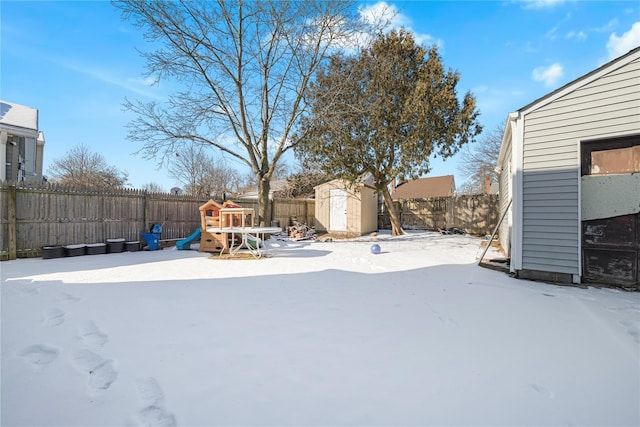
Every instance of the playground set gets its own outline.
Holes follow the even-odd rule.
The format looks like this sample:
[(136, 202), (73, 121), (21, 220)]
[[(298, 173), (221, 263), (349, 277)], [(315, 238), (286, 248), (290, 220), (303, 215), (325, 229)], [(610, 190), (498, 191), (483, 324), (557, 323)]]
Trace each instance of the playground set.
[[(245, 245), (249, 245), (251, 249), (256, 249), (260, 242), (256, 239), (247, 240), (243, 238), (243, 230), (252, 228), (254, 225), (254, 210), (249, 208), (244, 208), (231, 201), (225, 201), (222, 205), (210, 199), (208, 202), (199, 207), (201, 222), (201, 227), (196, 230), (193, 234), (186, 238), (177, 242), (176, 246), (178, 250), (189, 250), (191, 245), (199, 239), (200, 241), (199, 251), (204, 252), (208, 252), (229, 253), (230, 249), (237, 245), (238, 242), (246, 240)], [(237, 227), (239, 231), (230, 230)]]

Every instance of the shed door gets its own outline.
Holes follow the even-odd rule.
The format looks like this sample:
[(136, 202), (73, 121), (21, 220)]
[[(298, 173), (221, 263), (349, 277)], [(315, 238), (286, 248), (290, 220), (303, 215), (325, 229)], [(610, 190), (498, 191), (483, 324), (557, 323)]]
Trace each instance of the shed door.
[(330, 231), (347, 231), (347, 193), (345, 189), (330, 189), (330, 196)]
[(638, 207), (640, 197), (640, 136), (624, 137), (583, 143), (581, 164), (582, 172), (582, 261), (583, 279), (588, 282), (602, 283), (635, 287), (640, 289), (640, 214)]

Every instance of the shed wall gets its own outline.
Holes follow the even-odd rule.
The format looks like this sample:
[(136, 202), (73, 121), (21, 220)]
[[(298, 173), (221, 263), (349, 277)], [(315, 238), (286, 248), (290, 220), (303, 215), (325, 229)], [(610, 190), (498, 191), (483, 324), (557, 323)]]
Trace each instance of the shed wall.
[(363, 234), (377, 230), (377, 199), (374, 190), (366, 186), (359, 184), (353, 187), (343, 180), (334, 180), (316, 187), (315, 192), (315, 226), (317, 231), (330, 231), (330, 193), (331, 189), (345, 189), (347, 192), (347, 228), (346, 233), (353, 234)]
[(580, 227), (579, 220), (579, 140), (640, 132), (640, 60), (635, 60), (525, 115), (523, 147), (522, 268), (527, 269), (580, 275), (579, 253)]
[(369, 187), (361, 187), (361, 224), (360, 233), (364, 234), (379, 230), (378, 229), (378, 196), (376, 191)]

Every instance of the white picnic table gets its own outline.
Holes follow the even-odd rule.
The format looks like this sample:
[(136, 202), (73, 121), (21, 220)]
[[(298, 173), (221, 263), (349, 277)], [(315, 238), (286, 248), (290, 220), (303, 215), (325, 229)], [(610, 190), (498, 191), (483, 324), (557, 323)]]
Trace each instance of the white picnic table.
[[(214, 233), (222, 233), (241, 234), (241, 243), (235, 246), (235, 238), (231, 238), (231, 244), (229, 247), (229, 253), (231, 256), (236, 255), (243, 246), (247, 248), (253, 256), (255, 258), (260, 258), (263, 256), (263, 252), (260, 247), (262, 242), (264, 242), (264, 236), (267, 234), (279, 233), (283, 229), (279, 227), (212, 227), (207, 228), (207, 232)], [(222, 256), (222, 254), (225, 248), (220, 251)], [(253, 240), (255, 242), (250, 242), (249, 240)]]

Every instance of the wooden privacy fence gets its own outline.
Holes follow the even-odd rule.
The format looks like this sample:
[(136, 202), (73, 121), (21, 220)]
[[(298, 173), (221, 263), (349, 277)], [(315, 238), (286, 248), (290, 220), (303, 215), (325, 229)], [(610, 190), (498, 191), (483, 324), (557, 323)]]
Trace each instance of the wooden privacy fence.
[[(490, 234), (498, 223), (499, 212), (498, 195), (463, 195), (462, 196), (440, 197), (436, 198), (399, 200), (394, 203), (404, 229), (436, 230), (441, 229), (460, 228), (473, 235), (483, 235)], [(382, 203), (379, 207), (379, 229), (391, 229), (389, 215)]]
[[(0, 187), (0, 256), (2, 260), (40, 256), (44, 246), (63, 246), (77, 244), (104, 243), (107, 239), (122, 238), (128, 241), (140, 240), (140, 233), (147, 231), (155, 224), (162, 224), (161, 240), (175, 240), (187, 237), (200, 226), (200, 214), (198, 208), (208, 200), (191, 196), (157, 193), (128, 189), (92, 189), (29, 183), (1, 182)], [(310, 224), (314, 224), (315, 204), (313, 200), (296, 200), (274, 199), (272, 205), (272, 219), (284, 228), (296, 220)], [(258, 212), (257, 200), (233, 200), (244, 207), (254, 208)]]

